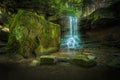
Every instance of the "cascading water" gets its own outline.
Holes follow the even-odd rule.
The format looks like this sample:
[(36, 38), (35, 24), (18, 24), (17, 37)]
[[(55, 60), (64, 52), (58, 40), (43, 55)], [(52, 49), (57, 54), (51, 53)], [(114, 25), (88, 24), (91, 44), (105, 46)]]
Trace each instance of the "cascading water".
[(69, 19), (69, 32), (68, 30), (69, 34), (65, 35), (62, 40), (62, 47), (66, 48), (67, 49), (79, 49), (81, 47), (80, 44), (81, 40), (80, 42), (80, 36), (78, 32), (78, 19), (79, 18), (70, 16), (68, 17)]

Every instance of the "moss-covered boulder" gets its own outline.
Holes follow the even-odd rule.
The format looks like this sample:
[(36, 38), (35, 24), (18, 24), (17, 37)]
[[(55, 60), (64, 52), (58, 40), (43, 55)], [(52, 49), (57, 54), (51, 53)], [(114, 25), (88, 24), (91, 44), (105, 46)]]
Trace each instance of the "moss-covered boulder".
[(97, 64), (95, 59), (97, 58), (93, 55), (89, 54), (79, 54), (75, 56), (70, 59), (70, 63), (78, 66), (89, 68), (89, 67), (93, 67)]
[(90, 67), (94, 67), (96, 64), (97, 63), (93, 60), (83, 59), (77, 58), (73, 58), (72, 60), (71, 58), (71, 63), (78, 66), (89, 68)]
[(57, 60), (56, 59), (54, 56), (41, 56), (40, 59), (41, 60), (39, 60), (41, 65), (51, 65), (55, 64)]
[(33, 12), (32, 12), (21, 10), (20, 9), (14, 18), (11, 23), (10, 30), (11, 31), (10, 34), (8, 44), (8, 50), (10, 54), (10, 52), (20, 54), (26, 57), (33, 55), (35, 55), (45, 53), (53, 52), (59, 49), (60, 41), (60, 26), (56, 24), (46, 21), (43, 16), (40, 16)]

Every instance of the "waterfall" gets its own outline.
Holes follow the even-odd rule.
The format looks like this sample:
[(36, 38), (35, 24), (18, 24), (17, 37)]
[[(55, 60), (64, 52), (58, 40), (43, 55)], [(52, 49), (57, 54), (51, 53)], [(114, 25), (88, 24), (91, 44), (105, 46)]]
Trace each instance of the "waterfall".
[(69, 16), (69, 20), (70, 26), (69, 24), (70, 28), (70, 36), (77, 36), (78, 34), (78, 19), (75, 17), (73, 17)]
[[(66, 34), (64, 38), (63, 36), (62, 43), (62, 47), (65, 47), (67, 49), (79, 49), (80, 48), (80, 44), (81, 40), (80, 42), (80, 36), (78, 32), (78, 18), (76, 17), (68, 16), (69, 22), (69, 30), (67, 36)], [(67, 33), (67, 32), (66, 31), (66, 33)]]
[(70, 34), (68, 39), (67, 40), (66, 45), (67, 43), (67, 48), (70, 49), (75, 49), (79, 47), (79, 42), (77, 41), (79, 41), (78, 28), (78, 19), (75, 17), (69, 16), (69, 22), (70, 26), (69, 24), (70, 28), (69, 31), (70, 29)]

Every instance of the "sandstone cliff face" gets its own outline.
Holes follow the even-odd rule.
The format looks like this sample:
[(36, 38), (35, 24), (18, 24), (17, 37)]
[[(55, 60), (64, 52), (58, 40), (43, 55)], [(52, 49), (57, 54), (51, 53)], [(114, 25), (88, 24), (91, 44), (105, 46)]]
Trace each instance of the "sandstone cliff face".
[(87, 35), (89, 35), (92, 40), (97, 41), (105, 45), (107, 45), (113, 47), (119, 47), (120, 45), (120, 31), (119, 33), (120, 29), (120, 9), (119, 11), (120, 5), (120, 1), (117, 2), (107, 7), (103, 8), (96, 9), (94, 12), (87, 16), (81, 19), (80, 25), (81, 31), (82, 32), (87, 33)]

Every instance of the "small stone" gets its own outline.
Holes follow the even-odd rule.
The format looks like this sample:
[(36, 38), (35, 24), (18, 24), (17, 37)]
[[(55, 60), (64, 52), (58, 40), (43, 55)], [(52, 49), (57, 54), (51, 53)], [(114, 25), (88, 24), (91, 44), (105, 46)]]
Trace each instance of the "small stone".
[(40, 64), (38, 60), (33, 60), (30, 64), (30, 66), (38, 66), (36, 65)]

